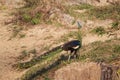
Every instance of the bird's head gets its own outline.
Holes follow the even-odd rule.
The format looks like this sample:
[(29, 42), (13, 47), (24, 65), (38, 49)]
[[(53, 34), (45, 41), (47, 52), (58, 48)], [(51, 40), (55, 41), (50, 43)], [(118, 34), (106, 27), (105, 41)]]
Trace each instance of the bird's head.
[(82, 28), (82, 26), (80, 22), (78, 21), (77, 20), (78, 29)]

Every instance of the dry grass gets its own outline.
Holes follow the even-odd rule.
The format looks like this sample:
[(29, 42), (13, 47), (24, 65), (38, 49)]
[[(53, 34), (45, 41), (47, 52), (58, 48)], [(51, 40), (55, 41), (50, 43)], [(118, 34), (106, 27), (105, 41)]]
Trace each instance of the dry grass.
[(119, 51), (120, 46), (119, 43), (120, 43), (119, 39), (115, 40), (110, 40), (103, 42), (95, 42), (86, 47), (83, 47), (81, 53), (82, 53), (80, 57), (80, 60), (84, 60), (89, 58), (91, 61), (99, 62), (103, 61), (101, 62), (107, 62), (108, 63), (113, 62), (117, 60), (119, 60), (120, 56), (120, 49)]

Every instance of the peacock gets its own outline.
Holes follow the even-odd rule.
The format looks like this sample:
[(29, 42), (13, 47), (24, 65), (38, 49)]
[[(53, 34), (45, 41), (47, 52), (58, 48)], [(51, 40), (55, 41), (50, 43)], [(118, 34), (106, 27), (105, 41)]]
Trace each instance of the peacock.
[(81, 47), (82, 46), (81, 42), (82, 44), (81, 40), (82, 42), (81, 37), (79, 33), (80, 32), (79, 29), (83, 26), (81, 26), (80, 22), (77, 22), (78, 25), (78, 39), (73, 40), (66, 42), (61, 45), (59, 45), (55, 47), (50, 50), (49, 50), (46, 52), (42, 53), (42, 55), (36, 57), (30, 60), (30, 61), (19, 63), (17, 65), (22, 68), (28, 68), (36, 64), (37, 63), (42, 62), (40, 61), (44, 61), (48, 58), (49, 58), (54, 55), (58, 54), (63, 51), (67, 51), (68, 52), (64, 54), (68, 54), (69, 51), (70, 53), (68, 58), (68, 62), (69, 61), (71, 57), (75, 57), (78, 58), (78, 54), (77, 53)]
[(68, 60), (69, 61), (71, 56), (73, 56), (71, 55), (75, 56), (77, 59), (78, 55), (77, 53), (81, 47), (81, 42), (78, 40), (73, 40), (69, 41), (65, 43), (61, 46), (62, 50), (66, 51), (70, 51), (70, 54)]
[[(78, 33), (78, 37), (80, 38), (66, 42), (61, 45), (59, 45), (55, 47), (50, 50), (49, 50), (41, 55), (36, 57), (37, 58), (34, 58), (29, 61), (21, 63), (16, 64), (16, 66), (20, 67), (21, 69), (25, 68), (29, 68), (26, 73), (22, 75), (21, 80), (30, 80), (36, 76), (36, 75), (41, 74), (45, 72), (50, 69), (56, 65), (58, 65), (61, 60), (63, 60), (64, 57), (61, 56), (64, 55), (60, 52), (65, 51), (67, 51), (67, 54), (69, 50), (70, 52), (68, 59), (68, 62), (72, 56), (78, 57), (77, 51), (78, 52), (82, 45), (81, 42), (83, 40), (80, 40), (81, 36), (79, 35), (79, 31)], [(78, 21), (78, 28), (81, 28), (82, 27)]]

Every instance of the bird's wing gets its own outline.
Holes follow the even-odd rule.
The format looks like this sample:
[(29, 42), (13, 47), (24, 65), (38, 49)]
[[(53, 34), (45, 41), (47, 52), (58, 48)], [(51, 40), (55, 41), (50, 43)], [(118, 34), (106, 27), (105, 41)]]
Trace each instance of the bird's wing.
[(79, 45), (73, 47), (74, 49), (78, 49), (79, 47)]

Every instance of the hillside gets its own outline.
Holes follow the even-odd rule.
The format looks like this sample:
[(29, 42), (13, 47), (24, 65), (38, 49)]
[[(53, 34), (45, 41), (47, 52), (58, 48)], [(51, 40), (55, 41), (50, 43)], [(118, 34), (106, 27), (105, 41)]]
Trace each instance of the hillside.
[[(25, 1), (17, 0), (7, 0), (9, 1), (0, 0), (0, 80), (106, 80), (105, 74), (110, 76), (108, 80), (120, 80), (120, 2), (116, 0), (77, 0), (55, 0), (57, 1), (52, 0), (46, 1), (48, 0), (23, 0)], [(79, 59), (71, 59), (68, 63), (68, 55), (66, 51), (59, 49), (53, 52), (49, 52), (49, 54), (42, 57), (41, 56), (48, 51), (66, 42), (74, 39), (78, 39), (82, 42), (82, 46), (79, 52)], [(109, 72), (112, 71), (112, 73)]]

